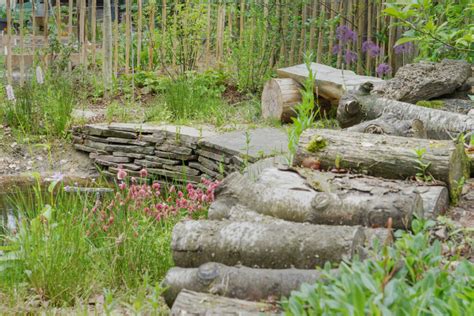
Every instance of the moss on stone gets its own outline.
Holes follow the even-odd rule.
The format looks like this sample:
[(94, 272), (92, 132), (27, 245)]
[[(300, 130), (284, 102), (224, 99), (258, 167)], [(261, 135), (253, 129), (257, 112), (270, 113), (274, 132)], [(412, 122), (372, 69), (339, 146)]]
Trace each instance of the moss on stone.
[(443, 107), (444, 106), (444, 102), (440, 100), (427, 101), (423, 100), (425, 101), (418, 101), (416, 104), (416, 105), (428, 108), (437, 109), (439, 109)]
[(307, 145), (306, 147), (308, 151), (314, 153), (321, 150), (325, 148), (328, 144), (327, 140), (326, 140), (321, 136), (319, 135), (315, 135)]

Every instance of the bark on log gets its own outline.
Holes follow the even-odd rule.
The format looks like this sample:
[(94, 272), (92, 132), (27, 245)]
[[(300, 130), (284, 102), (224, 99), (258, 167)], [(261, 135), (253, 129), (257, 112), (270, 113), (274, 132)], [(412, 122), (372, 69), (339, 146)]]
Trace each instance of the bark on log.
[(393, 219), (393, 227), (403, 229), (409, 228), (414, 214), (423, 218), (423, 203), (421, 197), (414, 186), (404, 186), (396, 181), (387, 181), (375, 178), (315, 171), (308, 169), (299, 170), (302, 176), (295, 172), (279, 170), (275, 168), (267, 168), (255, 177), (248, 176), (235, 173), (226, 178), (216, 191), (216, 201), (210, 206), (209, 217), (213, 219), (220, 219), (228, 217), (227, 213), (237, 202), (258, 213), (294, 222), (309, 222), (315, 224), (340, 225), (361, 225), (369, 227), (385, 227), (389, 218)]
[(320, 277), (320, 272), (315, 269), (258, 269), (241, 266), (227, 266), (223, 264), (213, 262), (209, 262), (202, 265), (197, 268), (187, 268), (175, 267), (170, 269), (167, 273), (162, 285), (166, 290), (163, 294), (167, 304), (171, 306), (179, 293), (184, 289), (204, 293), (208, 293), (227, 297), (253, 301), (258, 301), (265, 300), (271, 297), (275, 297), (279, 299), (283, 296), (289, 296), (292, 290), (298, 290), (302, 283), (315, 283)]
[(391, 114), (387, 114), (373, 120), (363, 122), (348, 128), (346, 130), (356, 132), (374, 134), (382, 134), (407, 137), (427, 138), (427, 134), (422, 122), (418, 119), (412, 120), (400, 120)]
[(474, 117), (466, 115), (439, 110), (419, 106), (411, 104), (374, 96), (363, 92), (346, 93), (339, 103), (337, 114), (337, 119), (342, 127), (345, 128), (358, 124), (364, 120), (371, 120), (376, 119), (388, 113), (402, 121), (407, 120), (409, 121), (418, 120), (422, 122), (428, 138), (435, 139), (450, 139), (463, 132), (474, 130)]
[(350, 259), (356, 254), (361, 253), (365, 240), (363, 228), (359, 226), (337, 226), (315, 225), (289, 222), (272, 224), (258, 223), (201, 220), (199, 221), (184, 221), (179, 223), (174, 227), (171, 246), (175, 265), (183, 267), (196, 267), (204, 263), (214, 261), (229, 265), (241, 264), (252, 267), (256, 266), (262, 268), (287, 268), (292, 267), (304, 269), (310, 269), (316, 266), (323, 266), (325, 262), (338, 263), (344, 259)]
[(471, 65), (465, 61), (459, 60), (444, 60), (440, 63), (426, 62), (405, 65), (398, 70), (394, 78), (386, 81), (382, 84), (378, 86), (371, 92), (380, 97), (412, 103), (423, 100), (428, 100), (440, 96), (452, 93), (458, 88), (462, 87), (467, 80), (471, 75)]
[(318, 159), (323, 169), (333, 168), (336, 160), (341, 160), (342, 167), (356, 170), (361, 173), (366, 173), (370, 175), (391, 179), (405, 179), (415, 176), (419, 171), (415, 149), (426, 149), (422, 161), (431, 163), (427, 171), (437, 180), (444, 181), (450, 190), (451, 199), (456, 200), (460, 193), (457, 184), (463, 176), (466, 180), (469, 176), (469, 162), (464, 150), (462, 142), (426, 140), (393, 136), (378, 135), (322, 129), (309, 129), (302, 134), (294, 160), (294, 166), (300, 166), (306, 158)]
[(285, 123), (291, 122), (291, 118), (295, 116), (294, 106), (300, 103), (302, 99), (300, 90), (301, 86), (298, 82), (290, 78), (276, 78), (270, 80), (265, 84), (262, 95), (262, 116), (266, 119), (277, 119)]
[(263, 315), (270, 316), (276, 316), (281, 314), (276, 306), (267, 303), (257, 302), (252, 302), (241, 300), (228, 298), (214, 295), (183, 290), (178, 296), (171, 310), (171, 316), (187, 316), (191, 315), (200, 316), (236, 315), (257, 316)]

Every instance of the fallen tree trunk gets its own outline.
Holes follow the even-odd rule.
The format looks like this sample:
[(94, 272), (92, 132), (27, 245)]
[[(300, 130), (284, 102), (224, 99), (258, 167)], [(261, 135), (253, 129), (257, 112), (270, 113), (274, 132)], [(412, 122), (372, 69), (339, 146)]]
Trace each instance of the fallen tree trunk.
[(266, 119), (276, 119), (285, 123), (291, 122), (291, 118), (295, 116), (294, 106), (301, 103), (301, 91), (300, 93), (301, 85), (291, 78), (276, 78), (274, 79), (270, 79), (265, 85), (262, 94), (262, 116)]
[(301, 169), (302, 176), (295, 172), (281, 170), (274, 168), (266, 168), (259, 175), (252, 177), (235, 173), (226, 178), (216, 191), (216, 201), (210, 206), (209, 215), (211, 219), (226, 218), (229, 211), (237, 202), (256, 212), (273, 217), (295, 222), (309, 222), (315, 224), (340, 225), (362, 225), (368, 227), (385, 227), (389, 218), (392, 218), (394, 228), (406, 229), (410, 227), (413, 216), (423, 217), (423, 202), (415, 186), (402, 185), (396, 181), (385, 181), (377, 178), (315, 171), (308, 169)]
[(273, 316), (281, 315), (281, 313), (275, 305), (259, 302), (252, 302), (224, 297), (214, 295), (183, 290), (178, 296), (171, 310), (171, 316), (177, 316), (200, 315), (236, 315), (257, 316), (262, 315)]
[(173, 230), (171, 246), (175, 265), (183, 267), (196, 267), (204, 263), (214, 261), (229, 265), (243, 264), (247, 266), (265, 268), (285, 268), (294, 267), (304, 269), (310, 269), (328, 262), (338, 263), (344, 259), (350, 259), (355, 254), (360, 253), (366, 239), (361, 226), (332, 226), (295, 223), (290, 222), (269, 224), (263, 223), (219, 221), (199, 220), (201, 221), (184, 221), (177, 224)]
[(364, 120), (370, 120), (377, 119), (384, 115), (390, 114), (401, 121), (409, 121), (418, 120), (422, 122), (428, 138), (433, 139), (451, 139), (461, 133), (470, 131), (474, 129), (474, 117), (415, 105), (398, 101), (378, 97), (361, 92), (346, 93), (339, 103), (337, 114), (337, 119), (342, 127), (346, 128), (360, 123)]
[(416, 119), (414, 120), (400, 120), (393, 115), (387, 114), (373, 120), (362, 122), (358, 124), (351, 127), (347, 128), (348, 131), (352, 131), (356, 132), (374, 134), (382, 134), (407, 137), (423, 138), (427, 138), (427, 134), (421, 121)]
[(304, 283), (315, 283), (320, 277), (320, 272), (315, 269), (258, 269), (241, 266), (228, 266), (218, 263), (210, 262), (202, 265), (197, 268), (185, 268), (175, 267), (170, 269), (167, 273), (162, 285), (166, 290), (163, 294), (167, 304), (171, 306), (179, 293), (183, 290), (189, 290), (197, 292), (208, 293), (233, 298), (254, 301), (259, 301), (274, 297), (279, 299), (283, 296), (289, 296), (292, 290), (297, 290)]
[[(461, 142), (428, 140), (382, 135), (375, 135), (352, 132), (321, 129), (309, 129), (302, 134), (294, 160), (294, 166), (300, 166), (306, 158), (319, 160), (322, 169), (329, 169), (334, 167), (337, 159), (343, 167), (356, 170), (360, 173), (391, 179), (403, 179), (414, 177), (419, 171), (420, 163), (431, 163), (424, 174), (431, 175), (434, 179), (444, 181), (449, 187), (451, 199), (456, 200), (460, 192), (458, 184), (463, 176), (466, 180), (469, 176), (469, 162)], [(425, 150), (420, 162), (414, 149), (421, 149)]]

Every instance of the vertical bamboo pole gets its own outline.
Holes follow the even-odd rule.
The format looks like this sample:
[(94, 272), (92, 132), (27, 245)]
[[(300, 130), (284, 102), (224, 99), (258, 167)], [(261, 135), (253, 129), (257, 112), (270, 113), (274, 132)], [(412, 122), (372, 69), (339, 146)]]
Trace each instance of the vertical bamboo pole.
[(306, 28), (307, 10), (307, 6), (305, 2), (303, 2), (302, 5), (301, 14), (302, 20), (300, 34), (300, 43), (298, 53), (298, 62), (301, 63), (306, 49)]
[[(60, 40), (62, 34), (61, 29), (61, 2), (60, 0), (56, 0), (56, 26), (57, 30), (58, 40)], [(47, 1), (49, 0), (45, 0)]]
[(71, 40), (73, 32), (73, 0), (69, 0), (68, 3), (68, 36), (69, 40)]
[(20, 0), (20, 14), (19, 19), (20, 19), (19, 23), (20, 31), (20, 50), (21, 54), (20, 65), (20, 85), (23, 86), (25, 77), (25, 61), (24, 57), (25, 53), (24, 46), (24, 0)]
[(357, 16), (358, 14), (357, 20), (358, 24), (357, 25), (357, 39), (356, 48), (358, 58), (357, 59), (357, 73), (362, 75), (363, 71), (363, 63), (362, 44), (364, 31), (365, 18), (366, 10), (365, 1), (358, 1), (357, 10)]
[(12, 33), (12, 27), (11, 6), (11, 0), (6, 0), (7, 28), (7, 39), (6, 43), (7, 47), (7, 80), (8, 84), (12, 85), (12, 55), (11, 57), (12, 51), (11, 47)]
[(126, 5), (126, 9), (125, 30), (126, 39), (125, 46), (125, 74), (129, 74), (130, 62), (131, 37), (131, 15), (130, 4), (130, 0), (126, 0), (125, 5)]
[(396, 29), (393, 25), (395, 21), (394, 22), (394, 17), (391, 16), (389, 20), (389, 38), (387, 50), (388, 58), (388, 63), (391, 67), (392, 71), (392, 73), (394, 72), (396, 67), (395, 60), (393, 52), (393, 47), (395, 43)]
[(97, 19), (96, 15), (97, 9), (97, 0), (92, 0), (91, 17), (91, 28), (92, 54), (92, 63), (95, 68), (96, 62), (96, 44), (97, 46), (96, 39)]
[(86, 62), (86, 42), (85, 25), (86, 21), (85, 18), (86, 4), (86, 0), (80, 0), (80, 14), (79, 27), (80, 45), (81, 49), (80, 60), (82, 65), (85, 66)]
[(206, 64), (208, 68), (210, 65), (210, 55), (211, 35), (211, 9), (212, 11), (211, 1), (208, 2), (207, 11), (207, 22), (206, 41)]
[(288, 4), (285, 2), (288, 0), (280, 0), (280, 9), (281, 15), (282, 15), (280, 20), (281, 26), (281, 34), (280, 39), (281, 37), (280, 48), (280, 57), (279, 55), (280, 61), (279, 59), (280, 64), (286, 65), (287, 59), (287, 45), (286, 45), (288, 30), (289, 19), (288, 14)]
[(119, 35), (119, 2), (118, 0), (114, 0), (114, 8), (113, 37), (114, 53), (113, 60), (114, 58), (113, 67), (113, 72), (116, 78), (118, 75), (119, 51), (119, 39), (118, 41)]
[(318, 1), (317, 0), (313, 0), (312, 3), (311, 21), (310, 32), (309, 46), (309, 50), (313, 53), (315, 49), (316, 33), (316, 24), (318, 19), (317, 12)]
[[(373, 29), (372, 22), (372, 6), (373, 4), (371, 0), (368, 0), (367, 7), (367, 39), (368, 41), (372, 41), (372, 27)], [(368, 51), (366, 54), (366, 75), (370, 75), (372, 71), (371, 70), (372, 65), (371, 62), (372, 57), (368, 54), (370, 53)]]
[[(322, 55), (324, 43), (324, 26), (322, 23), (319, 28), (318, 39), (317, 56), (316, 58), (318, 64), (322, 61)], [(320, 11), (320, 20), (323, 21), (325, 20), (326, 12), (326, 8), (324, 2), (324, 0), (322, 0), (322, 3)]]
[(297, 27), (295, 22), (296, 16), (293, 16), (292, 31), (291, 29), (292, 34), (290, 48), (289, 57), (289, 61), (290, 65), (293, 65), (295, 61), (295, 53), (297, 37)]
[(153, 59), (155, 44), (154, 40), (155, 26), (155, 11), (156, 5), (155, 3), (151, 3), (149, 8), (150, 12), (149, 19), (149, 35), (148, 56), (148, 69), (150, 72), (153, 68)]
[(32, 40), (31, 39), (32, 46), (32, 53), (33, 57), (35, 55), (36, 41), (36, 18), (35, 20), (36, 12), (35, 1), (33, 1), (31, 2), (32, 8), (32, 13), (31, 11), (32, 17), (32, 36), (31, 34)]
[[(376, 1), (374, 4), (375, 8), (376, 26), (376, 34), (380, 35), (381, 31), (381, 13), (380, 8), (382, 7), (378, 5)], [(379, 40), (379, 36), (376, 37), (376, 42), (377, 46), (379, 46), (381, 50), (379, 55), (378, 55), (376, 59), (375, 68), (381, 61), (381, 56), (383, 56), (383, 44), (382, 46)]]
[[(269, 30), (269, 24), (268, 17), (269, 13), (268, 6), (269, 5), (268, 0), (263, 0), (263, 20), (267, 30)], [(268, 32), (263, 32), (263, 35), (261, 45), (261, 54), (262, 52), (261, 58), (263, 59), (266, 53), (266, 49), (268, 37)]]
[[(269, 31), (270, 35), (271, 33), (271, 42), (270, 46), (271, 50), (270, 54), (269, 65), (273, 66), (277, 62), (276, 59), (275, 55), (277, 51), (277, 34), (281, 35), (279, 31), (279, 24), (276, 30), (272, 28), (274, 27), (273, 23), (269, 23), (270, 26)], [(280, 0), (276, 0), (275, 5), (275, 12), (277, 22), (281, 21), (281, 11)]]
[(111, 6), (111, 0), (104, 0), (103, 5), (104, 3), (103, 9), (104, 11), (102, 27), (102, 63), (103, 81), (106, 94), (108, 93), (112, 86), (113, 80), (113, 70), (112, 68), (113, 60), (112, 56), (113, 52), (113, 44), (112, 42), (113, 38), (112, 29)]
[(143, 9), (142, 0), (138, 0), (138, 11), (137, 30), (137, 60), (136, 64), (138, 70), (141, 69), (141, 59), (142, 39), (142, 11)]
[[(179, 0), (175, 0), (175, 4), (173, 18), (173, 39), (176, 39), (177, 37), (177, 23)], [(173, 49), (172, 47), (173, 52), (172, 55), (172, 64), (174, 70), (176, 66), (176, 59), (177, 45), (177, 41), (175, 40), (173, 40), (172, 45)]]
[[(350, 0), (350, 6), (349, 13), (347, 17), (349, 20), (349, 27), (353, 30), (355, 26), (354, 22), (355, 18), (355, 14), (354, 14), (357, 1), (352, 0), (351, 2)], [(352, 41), (349, 41), (346, 48), (349, 50), (353, 51), (353, 45), (354, 45)], [(345, 69), (349, 69), (350, 68), (349, 66), (351, 65), (346, 65)]]
[[(337, 68), (341, 68), (342, 62), (342, 52), (343, 44), (341, 39), (339, 39), (338, 42), (339, 50), (337, 56), (336, 66)], [(341, 16), (339, 23), (339, 27), (342, 27), (344, 24), (345, 10), (344, 3), (345, 2), (341, 1), (340, 0), (339, 13)]]
[[(336, 10), (336, 1), (329, 1), (331, 2), (330, 7), (330, 16), (331, 22), (329, 32), (329, 42), (327, 58), (328, 61), (332, 61), (332, 53), (334, 46), (334, 22)], [(340, 6), (342, 6), (343, 1), (340, 1)]]
[(245, 0), (241, 0), (240, 3), (240, 21), (239, 36), (239, 40), (240, 46), (242, 46), (244, 33), (245, 12), (246, 7)]
[(48, 43), (48, 36), (49, 18), (49, 0), (44, 0), (43, 6), (44, 14), (44, 31), (43, 29), (44, 40), (45, 44)]

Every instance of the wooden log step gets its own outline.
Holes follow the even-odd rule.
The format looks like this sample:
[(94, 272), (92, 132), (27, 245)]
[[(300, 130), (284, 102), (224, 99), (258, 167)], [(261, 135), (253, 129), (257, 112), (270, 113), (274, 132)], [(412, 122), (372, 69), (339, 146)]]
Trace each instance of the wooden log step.
[(204, 263), (214, 261), (229, 265), (241, 264), (252, 267), (269, 268), (287, 268), (292, 267), (306, 269), (322, 266), (327, 262), (338, 263), (345, 259), (350, 259), (355, 255), (361, 252), (365, 241), (365, 236), (363, 228), (359, 226), (333, 226), (286, 222), (272, 224), (245, 222), (213, 221), (208, 220), (192, 221), (179, 222), (173, 229), (171, 246), (175, 265), (182, 267), (197, 267)]
[(273, 217), (295, 222), (309, 222), (315, 224), (338, 225), (362, 225), (368, 227), (385, 227), (389, 218), (392, 218), (394, 228), (408, 229), (414, 216), (423, 217), (423, 201), (415, 186), (405, 185), (399, 181), (392, 181), (358, 175), (340, 174), (315, 171), (308, 169), (298, 169), (299, 173), (289, 170), (280, 170), (276, 168), (266, 168), (257, 175), (251, 176), (235, 173), (227, 177), (217, 189), (215, 202), (210, 206), (209, 215), (212, 219), (227, 218), (226, 214), (237, 202), (256, 212)]
[(309, 129), (302, 133), (293, 164), (300, 167), (306, 159), (316, 159), (323, 169), (332, 169), (338, 164), (344, 168), (354, 170), (358, 172), (388, 179), (402, 179), (411, 178), (420, 172), (420, 163), (414, 150), (424, 150), (421, 161), (426, 164), (430, 164), (426, 172), (430, 174), (434, 179), (445, 182), (448, 186), (452, 200), (457, 200), (461, 189), (458, 184), (462, 178), (467, 179), (469, 175), (469, 161), (465, 153), (463, 142), (418, 139), (384, 135), (380, 135), (322, 129)]
[(213, 295), (212, 294), (200, 293), (186, 290), (182, 290), (178, 296), (171, 310), (171, 316), (187, 316), (191, 315), (198, 316), (238, 315), (255, 316), (271, 316), (282, 315), (277, 306), (268, 303), (258, 302), (252, 302)]
[(242, 266), (227, 266), (223, 264), (212, 262), (201, 264), (198, 268), (187, 268), (175, 267), (170, 269), (167, 273), (162, 285), (166, 290), (163, 294), (167, 304), (171, 306), (180, 292), (183, 290), (189, 290), (197, 292), (216, 294), (222, 296), (252, 301), (260, 301), (268, 299), (272, 297), (278, 299), (284, 296), (289, 296), (291, 291), (298, 290), (302, 283), (314, 283), (320, 279), (321, 273), (315, 269), (259, 269)]

